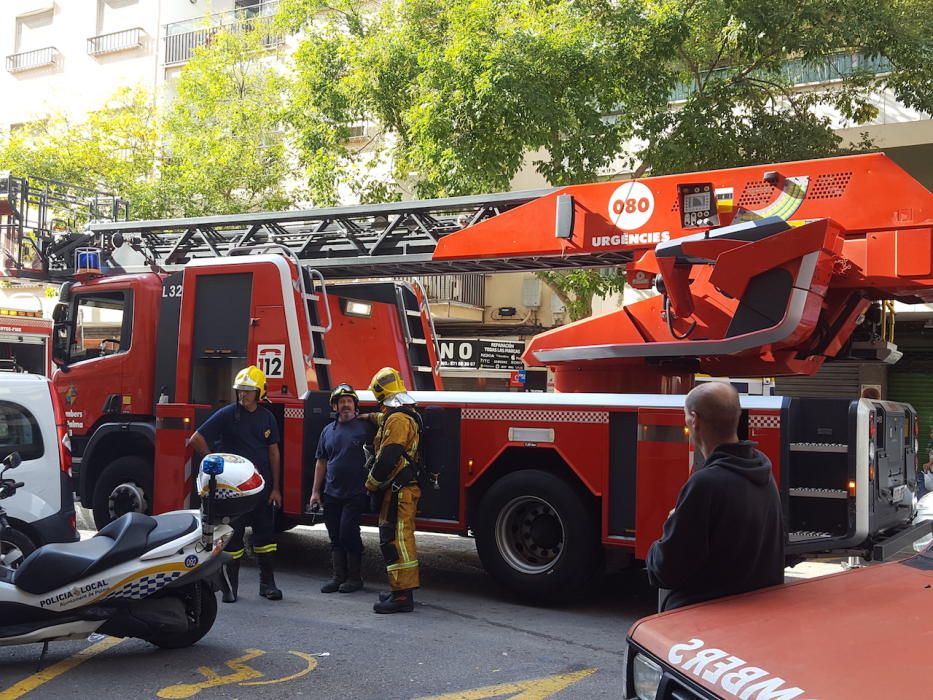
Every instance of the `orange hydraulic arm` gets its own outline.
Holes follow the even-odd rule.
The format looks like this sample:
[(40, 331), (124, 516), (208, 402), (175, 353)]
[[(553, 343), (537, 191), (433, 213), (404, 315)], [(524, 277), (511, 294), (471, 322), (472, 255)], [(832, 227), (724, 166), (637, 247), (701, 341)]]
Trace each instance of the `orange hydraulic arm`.
[(439, 240), (434, 260), (536, 258), (581, 256), (590, 262), (595, 255), (627, 260), (628, 283), (637, 288), (656, 287), (660, 294), (611, 313), (552, 330), (534, 338), (524, 356), (527, 364), (553, 366), (559, 389), (567, 391), (680, 391), (696, 372), (752, 376), (812, 373), (844, 347), (872, 300), (933, 301), (933, 195), (882, 153), (617, 182), (566, 187)]

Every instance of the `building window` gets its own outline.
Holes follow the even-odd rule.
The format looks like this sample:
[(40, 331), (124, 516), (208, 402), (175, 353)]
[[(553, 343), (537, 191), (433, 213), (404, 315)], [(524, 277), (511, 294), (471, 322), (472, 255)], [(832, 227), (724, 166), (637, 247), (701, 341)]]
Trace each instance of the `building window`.
[(97, 13), (96, 34), (100, 35), (125, 30), (127, 27), (130, 13), (123, 11), (124, 8), (138, 4), (139, 0), (98, 0), (97, 5)]
[(138, 0), (98, 0), (97, 12), (96, 35), (87, 38), (87, 53), (92, 56), (100, 56), (144, 47), (146, 34), (141, 27), (133, 27), (134, 12), (125, 8), (138, 5)]
[(17, 73), (37, 68), (54, 65), (58, 62), (58, 51), (51, 45), (52, 33), (51, 27), (54, 13), (54, 7), (49, 8), (16, 17), (15, 40), (15, 53), (6, 56), (6, 70), (11, 73)]
[(16, 24), (15, 49), (16, 53), (22, 53), (46, 47), (51, 44), (51, 29), (54, 13), (53, 8), (46, 11), (17, 17)]

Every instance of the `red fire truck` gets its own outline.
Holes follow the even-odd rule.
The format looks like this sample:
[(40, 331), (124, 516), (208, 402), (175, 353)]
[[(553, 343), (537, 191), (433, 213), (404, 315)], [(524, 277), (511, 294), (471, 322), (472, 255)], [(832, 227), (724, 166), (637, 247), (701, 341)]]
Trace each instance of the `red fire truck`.
[[(873, 333), (871, 303), (890, 298), (916, 302), (933, 299), (933, 195), (881, 154), (478, 197), (270, 214), (97, 224), (68, 242), (39, 242), (45, 276), (74, 273), (67, 256), (80, 244), (100, 248), (106, 275), (65, 284), (55, 316), (55, 385), (69, 406), (79, 494), (101, 523), (126, 510), (164, 511), (189, 504), (195, 470), (184, 441), (208, 412), (231, 398), (230, 380), (241, 365), (258, 362), (268, 373), (271, 408), (283, 426), (284, 524), (299, 522), (310, 488), (312, 451), (329, 415), (326, 390), (332, 380), (364, 384), (376, 367), (398, 364), (424, 412), (427, 460), (440, 474), (438, 488), (424, 491), (420, 528), (475, 536), (483, 563), (498, 580), (528, 596), (545, 597), (585, 581), (609, 554), (628, 561), (644, 557), (688, 473), (689, 443), (683, 429), (682, 394), (697, 373), (757, 376), (814, 372), (824, 360), (891, 352)], [(742, 435), (757, 440), (774, 464), (785, 506), (790, 552), (855, 551), (877, 557), (908, 535), (916, 473), (917, 423), (911, 407), (884, 401), (743, 398)], [(524, 360), (554, 369), (559, 394), (440, 393), (430, 316), (420, 291), (399, 283), (323, 284), (323, 276), (340, 279), (455, 271), (532, 269), (626, 264), (632, 285), (656, 284), (656, 297), (537, 336)], [(77, 318), (108, 324), (113, 333), (93, 349), (75, 341)]]
[(52, 374), (51, 351), (52, 320), (43, 317), (41, 310), (27, 310), (11, 306), (0, 306), (0, 371), (33, 373), (48, 376)]

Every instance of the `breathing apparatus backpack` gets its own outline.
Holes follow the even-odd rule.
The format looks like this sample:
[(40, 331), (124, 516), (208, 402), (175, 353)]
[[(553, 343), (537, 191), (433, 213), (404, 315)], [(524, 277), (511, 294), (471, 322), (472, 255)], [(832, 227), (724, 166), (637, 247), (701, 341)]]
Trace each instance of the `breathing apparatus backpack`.
[(389, 415), (399, 412), (403, 412), (415, 421), (418, 433), (418, 447), (413, 456), (404, 451), (402, 455), (408, 466), (400, 472), (394, 481), (399, 482), (399, 476), (403, 476), (409, 468), (414, 476), (411, 480), (417, 481), (420, 487), (424, 489), (429, 487), (435, 490), (439, 489), (439, 471), (431, 469), (424, 459), (425, 449), (424, 451), (425, 429), (423, 420), (420, 414), (414, 407), (405, 406), (390, 410)]

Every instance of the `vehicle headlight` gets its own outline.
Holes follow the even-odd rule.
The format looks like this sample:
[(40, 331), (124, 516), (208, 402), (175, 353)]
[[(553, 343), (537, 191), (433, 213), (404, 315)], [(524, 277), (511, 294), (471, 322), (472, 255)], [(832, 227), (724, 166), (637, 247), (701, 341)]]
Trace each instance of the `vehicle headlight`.
[(637, 653), (633, 660), (633, 680), (636, 696), (641, 700), (655, 700), (655, 699), (662, 675), (662, 669), (657, 663), (641, 653)]

